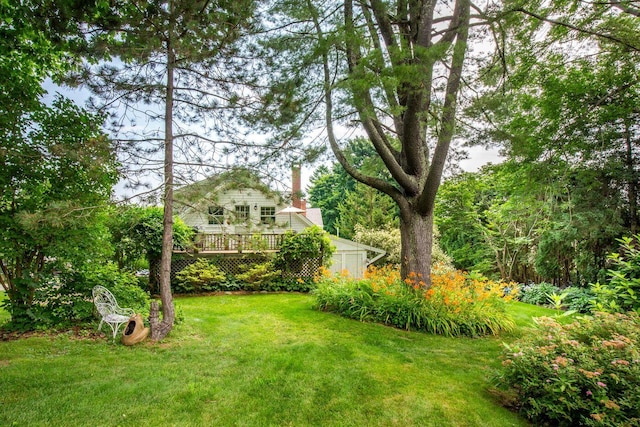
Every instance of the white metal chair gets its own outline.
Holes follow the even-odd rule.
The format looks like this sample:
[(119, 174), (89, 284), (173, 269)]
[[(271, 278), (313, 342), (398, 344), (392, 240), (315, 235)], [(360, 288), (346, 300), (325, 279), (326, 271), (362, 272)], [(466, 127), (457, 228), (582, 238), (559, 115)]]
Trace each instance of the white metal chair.
[(120, 308), (113, 294), (108, 289), (99, 285), (93, 288), (92, 293), (94, 303), (101, 317), (101, 321), (97, 330), (101, 329), (103, 323), (108, 323), (113, 332), (113, 339), (114, 341), (120, 326), (126, 323), (133, 314), (134, 316), (134, 310), (130, 308)]

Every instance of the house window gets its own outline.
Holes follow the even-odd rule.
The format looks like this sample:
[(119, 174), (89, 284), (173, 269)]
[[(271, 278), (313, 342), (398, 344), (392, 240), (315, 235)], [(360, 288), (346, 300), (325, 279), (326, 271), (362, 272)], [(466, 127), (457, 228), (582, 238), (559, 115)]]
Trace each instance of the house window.
[(262, 224), (265, 224), (270, 225), (275, 223), (275, 207), (261, 207), (260, 210), (260, 219)]
[(236, 205), (235, 207), (235, 211), (236, 221), (240, 223), (243, 223), (248, 221), (249, 220), (249, 216), (250, 208), (248, 205)]
[(208, 224), (212, 224), (217, 225), (224, 224), (224, 211), (223, 207), (219, 206), (209, 206), (208, 209)]

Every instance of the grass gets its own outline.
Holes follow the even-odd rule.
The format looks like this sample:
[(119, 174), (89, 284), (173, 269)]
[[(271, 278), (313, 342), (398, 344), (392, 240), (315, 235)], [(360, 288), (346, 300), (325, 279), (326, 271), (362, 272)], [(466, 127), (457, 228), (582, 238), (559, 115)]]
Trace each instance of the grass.
[[(526, 421), (501, 406), (488, 391), (488, 375), (498, 366), (501, 342), (510, 338), (448, 338), (398, 330), (378, 325), (362, 323), (312, 309), (313, 297), (297, 294), (261, 295), (178, 298), (177, 304), (186, 316), (185, 323), (176, 327), (167, 340), (159, 344), (144, 343), (133, 347), (113, 344), (106, 337), (96, 341), (76, 338), (72, 335), (40, 336), (0, 343), (0, 425), (23, 425), (126, 426), (153, 425), (198, 426), (205, 425), (236, 426), (526, 426)], [(531, 323), (530, 306), (514, 304), (512, 308), (522, 329)], [(551, 310), (535, 308), (534, 315), (553, 314)]]

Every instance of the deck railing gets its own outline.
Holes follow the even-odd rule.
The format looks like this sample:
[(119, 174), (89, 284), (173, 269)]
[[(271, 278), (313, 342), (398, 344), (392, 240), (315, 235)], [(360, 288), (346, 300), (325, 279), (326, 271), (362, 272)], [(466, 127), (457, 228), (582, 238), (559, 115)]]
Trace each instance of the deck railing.
[[(267, 251), (278, 251), (283, 241), (284, 234), (211, 234), (199, 233), (194, 237), (195, 251), (201, 252), (235, 253)], [(185, 252), (185, 249), (173, 248), (177, 252)]]

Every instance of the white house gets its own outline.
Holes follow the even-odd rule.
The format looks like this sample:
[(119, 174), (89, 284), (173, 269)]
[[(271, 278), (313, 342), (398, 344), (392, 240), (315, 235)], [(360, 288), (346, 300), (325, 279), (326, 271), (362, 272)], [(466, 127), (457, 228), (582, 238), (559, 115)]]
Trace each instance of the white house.
[[(290, 199), (277, 192), (272, 190), (246, 169), (236, 169), (175, 190), (175, 212), (186, 224), (195, 228), (198, 232), (197, 242), (201, 253), (237, 253), (248, 246), (249, 241), (255, 241), (256, 236), (261, 236), (264, 245), (269, 249), (275, 250), (283, 234), (289, 230), (299, 232), (310, 226), (323, 226), (320, 209), (314, 208), (306, 209), (306, 202), (300, 199), (300, 169), (294, 169), (293, 174), (292, 191)], [(383, 250), (334, 236), (330, 236), (336, 248), (331, 269), (334, 272), (348, 271), (352, 277), (361, 277), (367, 266), (386, 254)]]

